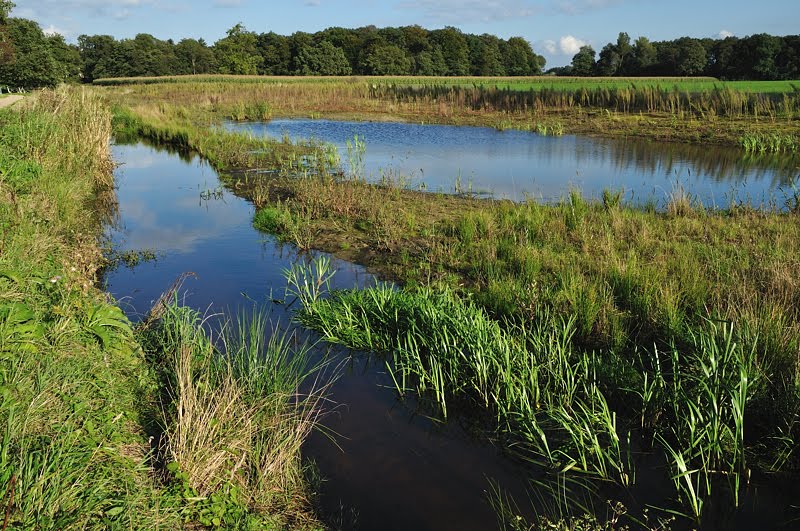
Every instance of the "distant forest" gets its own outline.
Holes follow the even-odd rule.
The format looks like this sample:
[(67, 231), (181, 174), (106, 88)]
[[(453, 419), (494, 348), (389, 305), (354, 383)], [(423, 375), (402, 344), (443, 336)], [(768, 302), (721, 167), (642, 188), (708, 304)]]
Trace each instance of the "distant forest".
[[(0, 85), (30, 88), (55, 85), (61, 82), (91, 82), (98, 78), (203, 74), (284, 75), (414, 75), (437, 76), (529, 76), (543, 74), (546, 60), (522, 37), (503, 39), (487, 34), (479, 35), (467, 34), (454, 27), (430, 30), (415, 26), (380, 28), (370, 26), (356, 29), (330, 28), (313, 34), (298, 32), (285, 36), (274, 33), (256, 33), (239, 24), (228, 30), (225, 37), (210, 45), (201, 39), (161, 40), (147, 34), (120, 40), (108, 35), (80, 35), (76, 44), (67, 44), (61, 35), (45, 35), (37, 23), (27, 19), (10, 17), (11, 1), (0, 0)], [(680, 38), (672, 41), (652, 42), (643, 36), (632, 42), (627, 33), (620, 33), (617, 41), (604, 46), (598, 54), (591, 46), (584, 46), (572, 59), (571, 65), (550, 70), (549, 74), (584, 76), (711, 76), (728, 80), (800, 79), (800, 36), (778, 37), (762, 34), (742, 38), (708, 39)]]

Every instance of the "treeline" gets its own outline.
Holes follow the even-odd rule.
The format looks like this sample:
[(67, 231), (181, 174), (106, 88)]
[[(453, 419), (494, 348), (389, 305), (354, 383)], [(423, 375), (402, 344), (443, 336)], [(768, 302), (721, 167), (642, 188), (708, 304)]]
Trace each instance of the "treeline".
[(721, 39), (699, 39), (684, 37), (670, 41), (652, 42), (644, 36), (632, 42), (628, 34), (623, 32), (619, 34), (616, 42), (606, 44), (598, 54), (591, 46), (582, 46), (568, 67), (552, 69), (550, 74), (579, 76), (709, 76), (725, 80), (791, 80), (800, 78), (800, 35), (779, 37), (765, 34), (758, 34), (742, 38), (728, 37)]
[(436, 30), (427, 30), (417, 26), (378, 29), (372, 26), (355, 29), (331, 28), (313, 34), (298, 32), (286, 37), (272, 32), (259, 34), (248, 30), (239, 24), (228, 30), (226, 36), (210, 46), (201, 39), (184, 39), (177, 43), (159, 40), (146, 34), (118, 41), (110, 36), (80, 36), (77, 44), (84, 64), (83, 77), (85, 82), (104, 77), (129, 77), (211, 73), (249, 75), (416, 75), (443, 76), (484, 75), (491, 76), (521, 76), (541, 74), (545, 59), (534, 53), (529, 43), (518, 36), (505, 40), (491, 35), (470, 35), (452, 27)]
[[(55, 85), (64, 81), (91, 82), (99, 78), (179, 75), (186, 74), (284, 75), (402, 75), (447, 76), (528, 76), (541, 74), (546, 61), (521, 37), (502, 39), (489, 34), (477, 35), (464, 33), (453, 27), (429, 30), (416, 26), (381, 28), (371, 26), (354, 29), (334, 27), (313, 34), (298, 32), (288, 36), (250, 31), (239, 24), (228, 30), (225, 37), (210, 45), (202, 39), (160, 40), (148, 34), (139, 34), (135, 38), (118, 40), (108, 35), (80, 35), (76, 45), (66, 43), (61, 35), (46, 35), (34, 21), (9, 16), (13, 3), (9, 0), (0, 0), (0, 86), (32, 88)], [(780, 37), (760, 34), (743, 38), (699, 39), (684, 37), (672, 41), (652, 42), (641, 36), (633, 43), (627, 33), (620, 33), (616, 42), (606, 44), (598, 55), (591, 46), (585, 46), (573, 57), (571, 65), (550, 70), (551, 74), (584, 76), (709, 76), (729, 80), (740, 79), (771, 80), (800, 78), (800, 35)]]
[(313, 34), (300, 32), (287, 36), (249, 31), (240, 24), (228, 30), (225, 37), (210, 45), (202, 39), (160, 40), (148, 34), (139, 34), (135, 38), (118, 40), (108, 35), (80, 36), (76, 45), (67, 45), (61, 36), (46, 36), (34, 21), (8, 17), (10, 2), (0, 1), (0, 34), (0, 84), (25, 87), (50, 86), (69, 80), (89, 82), (99, 78), (179, 75), (188, 74), (283, 75), (338, 75), (527, 76), (541, 74), (546, 61), (525, 40), (517, 36), (505, 40), (488, 34), (478, 35), (466, 34), (455, 28), (429, 30), (416, 26), (380, 29), (372, 26), (355, 29), (331, 28)]
[(77, 46), (67, 44), (61, 34), (45, 35), (37, 23), (26, 19), (8, 17), (13, 4), (7, 0), (0, 0), (0, 89), (6, 86), (32, 88), (46, 86), (54, 86), (61, 82), (79, 79), (81, 67), (81, 57)]

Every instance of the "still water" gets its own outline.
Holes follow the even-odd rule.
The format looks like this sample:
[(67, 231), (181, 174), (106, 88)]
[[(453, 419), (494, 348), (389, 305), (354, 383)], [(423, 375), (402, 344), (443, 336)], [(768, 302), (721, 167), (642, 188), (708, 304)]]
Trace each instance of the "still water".
[(679, 144), (630, 139), (609, 139), (569, 136), (556, 137), (515, 130), (500, 131), (490, 128), (431, 125), (385, 122), (355, 122), (300, 119), (281, 119), (268, 122), (228, 123), (227, 128), (280, 139), (286, 136), (293, 140), (318, 140), (335, 145), (345, 167), (354, 156), (348, 156), (347, 144), (356, 137), (366, 145), (364, 174), (375, 181), (385, 176), (403, 179), (408, 187), (447, 192), (470, 192), (515, 200), (530, 198), (551, 202), (564, 198), (571, 188), (579, 188), (585, 197), (600, 198), (604, 189), (625, 190), (625, 200), (639, 204), (650, 200), (663, 207), (674, 189), (681, 187), (704, 205), (714, 207), (728, 207), (732, 201), (761, 205), (782, 207), (794, 181), (800, 176), (800, 159), (796, 156), (750, 156), (738, 148)]
[[(323, 480), (320, 503), (324, 517), (346, 529), (491, 529), (497, 526), (495, 516), (487, 501), (491, 478), (519, 497), (526, 497), (521, 471), (488, 443), (478, 442), (457, 424), (442, 424), (416, 412), (414, 400), (398, 401), (382, 362), (339, 353), (342, 373), (329, 394), (334, 403), (324, 422), (336, 442), (317, 432), (304, 447), (304, 456), (316, 462)], [(131, 268), (121, 266), (106, 275), (106, 287), (134, 321), (146, 314), (156, 299), (185, 271), (197, 274), (185, 281), (181, 295), (186, 304), (206, 314), (246, 310), (256, 306), (270, 310), (274, 322), (290, 327), (290, 310), (271, 301), (283, 298), (285, 283), (282, 271), (303, 257), (252, 228), (253, 205), (221, 188), (216, 172), (197, 157), (183, 157), (140, 144), (114, 146), (114, 157), (121, 165), (117, 172), (119, 219), (108, 235), (117, 251), (152, 249), (158, 258)], [(375, 282), (360, 266), (334, 259), (334, 287), (350, 288)]]
[[(317, 464), (322, 479), (319, 501), (322, 514), (331, 525), (360, 529), (493, 529), (498, 525), (487, 498), (493, 480), (524, 506), (529, 495), (520, 466), (457, 422), (441, 423), (428, 418), (412, 399), (399, 401), (382, 362), (365, 356), (335, 353), (343, 374), (330, 389), (333, 402), (324, 423), (336, 442), (316, 432), (304, 447), (304, 456)], [(106, 275), (107, 290), (116, 297), (132, 319), (139, 319), (182, 273), (193, 272), (197, 276), (187, 279), (180, 294), (186, 304), (208, 315), (258, 308), (268, 309), (275, 323), (290, 327), (291, 310), (274, 301), (283, 299), (285, 283), (282, 271), (305, 257), (252, 228), (253, 205), (223, 188), (214, 170), (196, 156), (182, 156), (140, 144), (114, 146), (114, 158), (122, 164), (117, 171), (119, 218), (107, 235), (117, 251), (150, 249), (158, 258), (131, 268), (121, 266)], [(668, 157), (669, 150), (684, 151), (689, 148), (669, 146), (667, 151), (646, 152), (641, 144), (616, 144), (576, 138), (545, 138), (525, 133), (481, 129), (473, 134), (488, 140), (460, 146), (452, 159), (436, 152), (436, 141), (426, 127), (391, 124), (368, 124), (357, 132), (368, 140), (367, 154), (376, 151), (369, 142), (370, 131), (396, 127), (413, 128), (394, 142), (428, 146), (428, 158), (412, 150), (406, 161), (423, 162), (426, 180), (438, 163), (466, 165), (481, 152), (506, 153), (498, 138), (511, 139), (544, 158), (529, 167), (561, 167), (564, 172), (573, 171), (558, 153), (572, 153), (573, 162), (599, 159), (616, 168), (649, 168), (668, 174), (667, 167), (689, 168), (699, 187), (738, 186), (755, 196), (758, 183), (761, 194), (772, 193), (784, 182), (776, 169), (760, 169), (738, 160), (717, 158), (704, 164), (682, 152)], [(789, 488), (759, 486), (755, 480), (739, 511), (733, 512), (721, 505), (716, 527), (746, 529), (786, 521), (784, 512), (797, 496), (796, 484)], [(663, 504), (672, 494), (662, 465), (640, 464), (635, 493), (628, 499), (629, 507)], [(334, 259), (334, 287), (351, 288), (376, 282), (370, 274), (357, 265)], [(321, 123), (330, 128), (347, 128), (346, 123), (291, 121), (315, 129)], [(624, 150), (637, 155), (630, 163), (618, 158)], [(601, 174), (586, 162), (582, 174)], [(243, 126), (263, 130), (280, 124)], [(516, 198), (523, 188), (514, 188), (507, 196)], [(428, 189), (447, 186), (429, 180)], [(481, 176), (483, 170), (471, 168), (470, 175)], [(545, 146), (550, 146), (555, 154), (547, 158)], [(618, 186), (612, 177), (604, 186)], [(342, 131), (342, 140), (355, 131)], [(502, 192), (495, 181), (494, 195)]]

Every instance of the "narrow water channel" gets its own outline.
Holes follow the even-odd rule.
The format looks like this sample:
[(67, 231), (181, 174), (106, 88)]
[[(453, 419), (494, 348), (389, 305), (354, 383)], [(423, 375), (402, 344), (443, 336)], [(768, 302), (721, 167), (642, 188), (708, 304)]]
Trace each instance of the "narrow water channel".
[[(342, 374), (332, 388), (330, 396), (335, 403), (325, 421), (328, 431), (335, 434), (335, 441), (317, 432), (304, 447), (304, 455), (316, 463), (322, 478), (320, 502), (322, 513), (334, 524), (357, 529), (492, 529), (498, 525), (487, 499), (490, 478), (518, 498), (527, 495), (520, 470), (488, 443), (477, 441), (456, 424), (442, 424), (415, 412), (414, 400), (399, 402), (381, 363), (364, 356), (342, 357)], [(117, 251), (150, 249), (157, 258), (131, 268), (121, 265), (106, 275), (106, 287), (132, 319), (140, 318), (181, 273), (192, 272), (197, 276), (186, 280), (182, 293), (184, 303), (205, 313), (232, 312), (255, 305), (270, 309), (274, 321), (288, 327), (290, 316), (285, 307), (271, 301), (282, 298), (285, 281), (281, 271), (300, 259), (290, 246), (283, 246), (252, 228), (253, 206), (222, 188), (215, 171), (197, 157), (186, 157), (140, 144), (114, 146), (114, 157), (121, 165), (117, 171), (119, 220), (108, 236)], [(362, 267), (335, 259), (335, 287), (362, 286), (374, 280)]]
[(367, 177), (378, 180), (385, 176), (400, 178), (410, 187), (447, 192), (469, 192), (516, 200), (531, 198), (548, 202), (558, 201), (576, 187), (588, 198), (601, 198), (604, 189), (625, 190), (624, 199), (637, 205), (651, 201), (662, 208), (676, 189), (681, 188), (695, 200), (709, 207), (728, 207), (733, 201), (754, 206), (782, 207), (800, 175), (800, 158), (795, 155), (751, 155), (738, 148), (650, 141), (638, 139), (611, 139), (569, 136), (544, 136), (530, 132), (514, 130), (501, 131), (489, 128), (382, 122), (356, 122), (301, 119), (281, 119), (268, 122), (228, 123), (227, 128), (275, 138), (287, 137), (293, 140), (317, 140), (335, 144), (344, 163), (357, 158), (352, 150), (349, 158), (347, 144), (357, 138), (367, 147), (362, 167)]
[[(304, 456), (316, 463), (320, 475), (319, 510), (331, 526), (349, 529), (494, 529), (499, 524), (487, 498), (493, 482), (527, 508), (527, 499), (537, 495), (526, 490), (525, 471), (482, 438), (473, 436), (456, 421), (441, 424), (419, 411), (413, 399), (399, 400), (383, 364), (372, 356), (337, 353), (342, 373), (329, 392), (334, 405), (323, 422), (335, 440), (316, 432), (304, 446)], [(140, 144), (114, 146), (114, 157), (121, 165), (117, 171), (119, 219), (108, 235), (116, 251), (149, 249), (157, 258), (131, 268), (121, 265), (106, 275), (106, 287), (134, 321), (144, 315), (158, 297), (183, 273), (193, 272), (181, 291), (184, 303), (209, 315), (256, 307), (269, 310), (274, 323), (290, 327), (290, 309), (279, 303), (286, 283), (282, 271), (301, 259), (292, 246), (283, 246), (252, 228), (253, 206), (221, 186), (216, 172), (196, 156), (184, 156)], [(712, 529), (741, 529), (784, 527), (791, 520), (800, 487), (794, 483), (754, 477), (737, 511), (726, 502), (710, 506)], [(629, 508), (663, 506), (673, 495), (661, 461), (654, 463), (637, 463), (637, 483), (633, 493), (613, 493), (625, 497)], [(348, 288), (368, 285), (376, 280), (360, 266), (333, 258), (336, 274), (333, 287)]]

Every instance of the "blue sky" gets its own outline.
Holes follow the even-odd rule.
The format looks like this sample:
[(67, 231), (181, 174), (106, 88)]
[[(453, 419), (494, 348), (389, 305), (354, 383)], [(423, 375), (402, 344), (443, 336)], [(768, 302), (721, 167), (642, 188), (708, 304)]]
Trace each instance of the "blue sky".
[(211, 43), (224, 36), (226, 30), (239, 22), (257, 33), (271, 31), (287, 35), (297, 31), (314, 32), (331, 26), (356, 27), (373, 24), (379, 27), (416, 24), (431, 29), (452, 25), (470, 33), (490, 33), (503, 37), (520, 36), (531, 42), (535, 50), (547, 58), (549, 67), (566, 64), (583, 43), (592, 44), (597, 51), (624, 30), (634, 39), (641, 35), (657, 40), (672, 39), (680, 36), (715, 37), (722, 35), (744, 36), (761, 32), (782, 35), (800, 33), (800, 2), (796, 0), (627, 0), (401, 0), (376, 1), (360, 0), (285, 0), (278, 2), (250, 0), (15, 0), (17, 6), (11, 14), (35, 20), (46, 30), (62, 33), (71, 43), (81, 34), (109, 34), (119, 38), (133, 37), (138, 33), (149, 33), (161, 39), (202, 38)]

